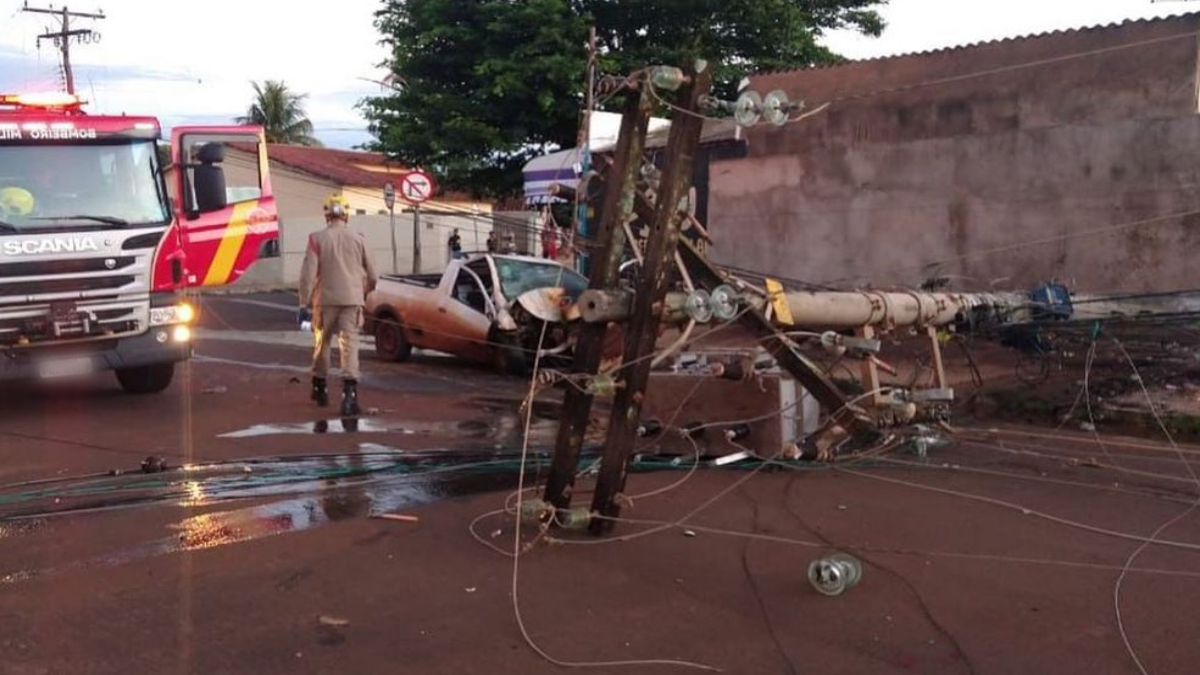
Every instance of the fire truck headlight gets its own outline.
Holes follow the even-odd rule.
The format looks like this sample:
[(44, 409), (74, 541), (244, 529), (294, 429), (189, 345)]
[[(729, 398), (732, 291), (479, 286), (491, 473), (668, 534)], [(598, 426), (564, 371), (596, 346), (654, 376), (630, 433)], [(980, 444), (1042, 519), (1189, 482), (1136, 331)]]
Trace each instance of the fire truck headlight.
[(163, 307), (151, 308), (150, 313), (150, 322), (152, 326), (158, 326), (176, 324), (186, 324), (191, 322), (195, 319), (196, 313), (194, 307), (186, 303)]
[(180, 323), (191, 323), (196, 317), (196, 313), (194, 307), (187, 303), (181, 303), (177, 308), (177, 318)]
[(185, 343), (190, 341), (191, 337), (191, 329), (185, 325), (178, 325), (174, 328), (172, 337), (175, 343)]

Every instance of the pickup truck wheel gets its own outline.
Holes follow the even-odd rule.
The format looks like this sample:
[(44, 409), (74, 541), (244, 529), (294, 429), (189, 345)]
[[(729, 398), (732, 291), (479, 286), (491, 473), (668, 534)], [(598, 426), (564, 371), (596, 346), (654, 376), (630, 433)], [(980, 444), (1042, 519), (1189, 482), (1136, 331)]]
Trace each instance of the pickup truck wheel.
[(377, 318), (374, 332), (376, 352), (382, 359), (399, 362), (407, 361), (410, 357), (413, 349), (411, 344), (407, 339), (398, 321), (390, 317)]
[(492, 333), (491, 343), (492, 359), (495, 366), (501, 374), (520, 376), (525, 376), (529, 374), (530, 367), (529, 356), (522, 348), (517, 337), (512, 335)]
[(172, 382), (175, 369), (175, 363), (169, 363), (149, 366), (121, 369), (115, 371), (117, 380), (124, 391), (131, 394), (149, 394), (158, 393), (166, 389)]

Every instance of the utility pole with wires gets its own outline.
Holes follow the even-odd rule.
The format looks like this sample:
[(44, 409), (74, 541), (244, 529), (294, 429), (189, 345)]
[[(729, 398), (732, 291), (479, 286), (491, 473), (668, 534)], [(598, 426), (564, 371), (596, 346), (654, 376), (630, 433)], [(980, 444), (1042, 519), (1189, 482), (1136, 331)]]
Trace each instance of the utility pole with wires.
[(52, 15), (59, 19), (60, 27), (58, 31), (48, 31), (38, 36), (38, 44), (40, 48), (42, 40), (52, 40), (55, 47), (60, 50), (66, 91), (70, 94), (75, 94), (74, 77), (70, 60), (70, 46), (73, 39), (80, 44), (98, 42), (100, 34), (90, 29), (71, 29), (71, 18), (94, 19), (98, 20), (107, 18), (101, 10), (95, 13), (72, 12), (65, 6), (57, 10), (52, 5), (47, 8), (30, 7), (27, 2), (20, 11), (31, 13)]
[[(586, 69), (585, 107), (578, 135), (576, 147), (580, 149), (579, 166), (580, 185), (587, 185), (587, 175), (592, 171), (592, 163), (590, 143), (592, 115), (594, 104), (597, 46), (596, 28), (592, 26), (589, 31), (588, 58)], [(575, 225), (571, 232), (572, 245), (576, 239), (585, 240), (592, 236), (586, 190), (580, 190), (576, 193), (574, 215)], [(590, 272), (586, 256), (577, 254), (577, 269), (586, 274)], [(574, 250), (579, 251), (579, 247), (571, 246)]]

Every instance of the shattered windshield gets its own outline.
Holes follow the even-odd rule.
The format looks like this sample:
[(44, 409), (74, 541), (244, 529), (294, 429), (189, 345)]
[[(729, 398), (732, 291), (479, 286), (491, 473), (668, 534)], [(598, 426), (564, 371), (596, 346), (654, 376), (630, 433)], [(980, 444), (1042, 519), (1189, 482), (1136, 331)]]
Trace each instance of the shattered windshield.
[(0, 218), (7, 226), (0, 229), (0, 235), (42, 228), (66, 229), (86, 229), (104, 225), (113, 226), (159, 224), (168, 221), (168, 211), (158, 174), (157, 156), (154, 141), (145, 140), (110, 144), (0, 146)]
[(531, 290), (548, 287), (563, 287), (569, 296), (575, 298), (587, 288), (587, 279), (578, 273), (565, 267), (551, 263), (543, 263), (507, 258), (496, 258), (495, 262), (502, 290), (506, 297), (514, 299)]

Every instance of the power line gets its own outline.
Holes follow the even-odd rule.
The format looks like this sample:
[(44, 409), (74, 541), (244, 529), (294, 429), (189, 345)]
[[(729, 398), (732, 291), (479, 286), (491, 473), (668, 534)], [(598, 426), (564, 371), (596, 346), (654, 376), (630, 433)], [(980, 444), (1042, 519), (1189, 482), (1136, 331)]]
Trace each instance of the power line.
[(67, 93), (75, 94), (74, 76), (70, 60), (70, 46), (73, 38), (79, 44), (99, 42), (100, 34), (90, 29), (72, 29), (70, 22), (72, 18), (79, 18), (101, 20), (106, 18), (102, 11), (96, 13), (72, 12), (65, 6), (60, 10), (52, 8), (42, 8), (30, 7), (27, 2), (20, 11), (30, 13), (52, 15), (59, 19), (60, 27), (58, 31), (48, 31), (36, 37), (40, 48), (42, 40), (51, 40), (61, 53), (63, 74)]

